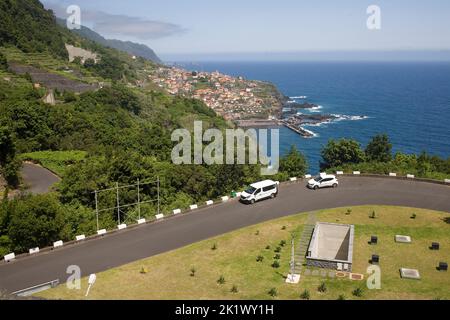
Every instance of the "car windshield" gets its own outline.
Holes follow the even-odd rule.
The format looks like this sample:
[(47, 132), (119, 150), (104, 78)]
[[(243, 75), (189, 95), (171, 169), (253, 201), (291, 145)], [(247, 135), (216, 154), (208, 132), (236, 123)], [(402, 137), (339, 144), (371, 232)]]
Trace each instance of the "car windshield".
[(321, 176), (317, 177), (313, 180), (317, 181), (315, 182), (319, 182), (323, 179), (320, 177)]
[(256, 188), (250, 186), (249, 188), (244, 191), (249, 194), (253, 194), (256, 190)]

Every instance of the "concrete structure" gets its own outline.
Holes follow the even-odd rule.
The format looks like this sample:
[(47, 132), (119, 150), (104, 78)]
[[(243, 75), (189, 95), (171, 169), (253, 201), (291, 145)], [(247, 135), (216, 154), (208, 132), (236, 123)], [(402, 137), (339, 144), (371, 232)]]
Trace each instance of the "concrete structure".
[(81, 58), (81, 62), (84, 64), (87, 59), (92, 59), (96, 64), (98, 61), (98, 55), (90, 51), (77, 47), (67, 44), (65, 46), (69, 56), (69, 62), (73, 62), (77, 56), (78, 57)]
[(54, 94), (52, 90), (49, 90), (49, 91), (45, 96), (43, 99), (44, 103), (49, 104), (54, 106), (55, 104), (56, 106), (56, 100)]
[(401, 277), (404, 279), (408, 279), (419, 280), (421, 279), (419, 271), (415, 269), (401, 268), (400, 271)]
[(339, 270), (338, 269), (338, 265), (341, 269), (345, 265), (345, 271), (351, 272), (352, 268), (353, 247), (354, 235), (354, 226), (352, 225), (337, 224), (331, 223), (317, 223), (314, 230), (308, 250), (306, 259), (308, 266)]
[(411, 237), (410, 236), (400, 235), (396, 235), (395, 237), (395, 241), (398, 243), (411, 243), (412, 241)]

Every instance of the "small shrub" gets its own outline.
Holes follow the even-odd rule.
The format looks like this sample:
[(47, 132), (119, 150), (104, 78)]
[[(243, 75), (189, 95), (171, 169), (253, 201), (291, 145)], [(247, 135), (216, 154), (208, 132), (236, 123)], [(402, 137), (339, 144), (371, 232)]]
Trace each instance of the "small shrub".
[(217, 283), (221, 285), (224, 284), (226, 283), (224, 282), (226, 282), (224, 277), (222, 274), (217, 281)]
[(271, 288), (268, 292), (268, 294), (272, 297), (276, 297), (278, 294), (278, 292), (276, 288)]
[(147, 274), (148, 273), (148, 269), (146, 267), (142, 266), (140, 272), (142, 274)]
[(414, 213), (411, 215), (411, 219), (416, 219), (417, 217), (416, 213)]
[(352, 294), (356, 297), (362, 297), (363, 295), (363, 290), (360, 288), (355, 288), (357, 289), (353, 290)]
[(322, 282), (318, 288), (318, 291), (322, 293), (324, 293), (328, 290), (327, 289), (325, 282)]
[(347, 209), (347, 210), (345, 214), (347, 215), (351, 215), (352, 211), (351, 209)]
[(310, 293), (309, 291), (305, 289), (302, 293), (301, 292), (300, 298), (304, 300), (309, 300), (310, 298)]
[(261, 233), (260, 232), (258, 229), (255, 233), (256, 237), (257, 236)]
[(286, 245), (286, 241), (284, 240), (282, 240), (279, 245), (282, 247), (284, 247)]
[(192, 277), (194, 277), (196, 273), (196, 271), (197, 271), (195, 267), (191, 267), (190, 272), (191, 272), (190, 275)]
[(216, 249), (217, 251), (218, 247), (216, 243), (215, 242), (211, 248), (211, 250), (215, 251)]
[(376, 212), (374, 211), (373, 210), (370, 216), (371, 219), (376, 219)]
[(282, 252), (281, 251), (281, 247), (278, 246), (274, 251), (276, 253)]
[(275, 268), (279, 268), (280, 266), (280, 264), (278, 260), (276, 260), (272, 263), (272, 267)]
[(235, 285), (233, 285), (231, 289), (231, 292), (234, 293), (238, 293), (238, 287)]
[(281, 259), (281, 255), (280, 254), (276, 254), (274, 257), (275, 260), (277, 260)]
[(259, 262), (263, 262), (264, 258), (262, 255), (258, 255), (260, 256), (257, 256), (256, 261)]
[(271, 248), (270, 244), (269, 246), (268, 244), (265, 249), (268, 250), (272, 249)]
[(345, 295), (341, 294), (340, 294), (337, 299), (338, 300), (342, 300), (340, 301), (346, 300), (346, 299)]
[(288, 228), (286, 226), (282, 226), (281, 230), (286, 230)]

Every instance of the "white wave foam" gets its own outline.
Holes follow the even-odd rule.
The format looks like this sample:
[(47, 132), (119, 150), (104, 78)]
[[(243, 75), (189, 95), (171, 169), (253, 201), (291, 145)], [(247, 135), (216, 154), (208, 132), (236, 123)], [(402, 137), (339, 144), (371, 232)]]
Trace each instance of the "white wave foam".
[(305, 96), (294, 96), (290, 97), (290, 99), (306, 99), (309, 97)]
[(310, 130), (305, 129), (302, 125), (302, 129), (306, 132), (312, 135), (311, 139), (312, 138), (319, 137), (317, 136), (319, 135), (314, 132)]
[(365, 120), (369, 118), (368, 116), (355, 116), (336, 114), (331, 114), (336, 118), (332, 121), (338, 122), (339, 121), (354, 121)]
[(309, 112), (314, 112), (316, 113), (321, 112), (319, 111), (323, 109), (323, 106), (315, 106), (317, 107), (313, 107), (309, 109), (311, 111)]

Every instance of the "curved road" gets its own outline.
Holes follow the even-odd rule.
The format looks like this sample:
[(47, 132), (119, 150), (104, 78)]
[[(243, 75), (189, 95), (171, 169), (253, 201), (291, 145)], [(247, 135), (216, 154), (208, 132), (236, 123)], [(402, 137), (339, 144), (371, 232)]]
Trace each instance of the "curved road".
[(22, 177), (26, 185), (29, 187), (27, 191), (28, 191), (34, 194), (44, 194), (50, 191), (52, 185), (61, 179), (50, 171), (38, 165), (26, 162), (22, 165), (21, 173)]
[(359, 205), (396, 205), (431, 209), (450, 212), (450, 186), (422, 182), (393, 179), (366, 177), (341, 177), (339, 189), (308, 190), (303, 182), (281, 186), (279, 195), (276, 199), (260, 202), (254, 205), (244, 205), (235, 201), (201, 209), (186, 215), (181, 215), (165, 220), (114, 233), (103, 238), (69, 246), (49, 252), (7, 263), (0, 262), (0, 288), (11, 292), (57, 279), (62, 283), (67, 279), (66, 268), (70, 265), (79, 265), (83, 276), (102, 271), (144, 258), (171, 250), (237, 229), (284, 216), (321, 209)]

